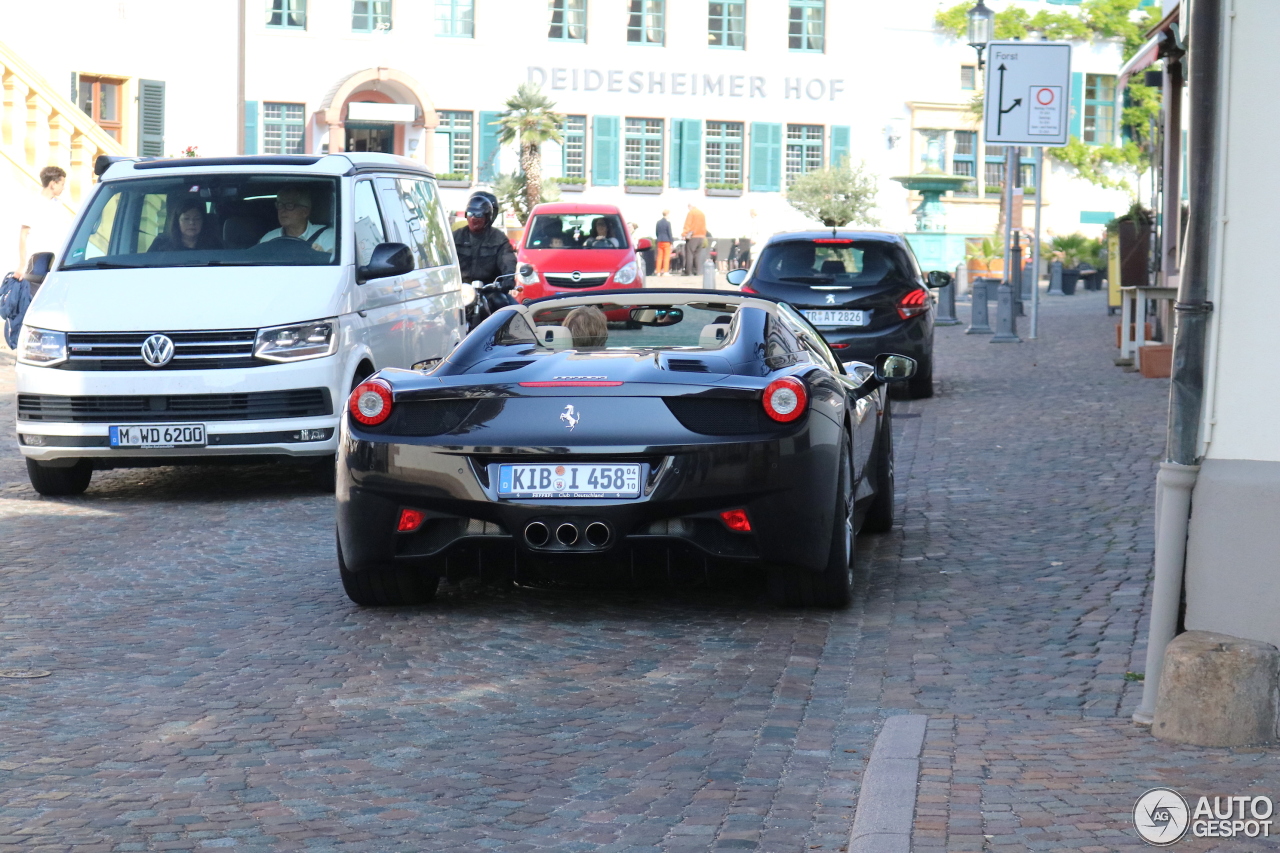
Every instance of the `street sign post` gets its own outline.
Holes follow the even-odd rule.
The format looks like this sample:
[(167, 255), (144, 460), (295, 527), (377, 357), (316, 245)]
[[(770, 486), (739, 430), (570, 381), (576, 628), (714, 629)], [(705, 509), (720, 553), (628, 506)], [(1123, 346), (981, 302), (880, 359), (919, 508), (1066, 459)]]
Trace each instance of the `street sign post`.
[[(1021, 218), (1021, 209), (1014, 211), (1013, 185), (1022, 146), (1037, 146), (1036, 229), (1035, 237), (1030, 338), (1038, 335), (1038, 318), (1040, 235), (1040, 209), (1043, 197), (1043, 148), (1067, 145), (1070, 120), (1071, 86), (1071, 47), (1068, 43), (1048, 42), (997, 41), (989, 43), (983, 120), (985, 145), (1006, 145), (1005, 232), (1007, 287), (1014, 262), (1021, 265), (1021, 258), (1014, 258), (1010, 252), (1012, 220)], [(1004, 340), (1016, 340), (1016, 334), (1011, 329), (1007, 337), (996, 336)]]
[(986, 144), (1017, 146), (1062, 146), (1067, 143), (1069, 122), (1071, 47), (1068, 43), (1004, 41), (990, 43), (986, 66), (987, 76), (984, 98), (984, 133)]

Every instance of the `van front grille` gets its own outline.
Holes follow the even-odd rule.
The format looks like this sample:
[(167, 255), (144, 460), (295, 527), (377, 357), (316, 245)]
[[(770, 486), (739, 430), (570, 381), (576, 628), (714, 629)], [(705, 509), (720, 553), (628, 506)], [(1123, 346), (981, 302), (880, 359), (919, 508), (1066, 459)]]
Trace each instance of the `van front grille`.
[(333, 414), (328, 388), (312, 388), (270, 392), (172, 395), (65, 396), (19, 393), (18, 400), (18, 421), (92, 423), (146, 423), (263, 420), (324, 416)]
[(253, 352), (257, 329), (161, 332), (174, 342), (174, 355), (172, 360), (162, 367), (153, 367), (142, 360), (141, 352), (144, 341), (157, 332), (67, 332), (68, 360), (57, 366), (62, 369), (88, 371), (177, 370), (235, 368), (263, 366), (272, 363), (254, 358)]

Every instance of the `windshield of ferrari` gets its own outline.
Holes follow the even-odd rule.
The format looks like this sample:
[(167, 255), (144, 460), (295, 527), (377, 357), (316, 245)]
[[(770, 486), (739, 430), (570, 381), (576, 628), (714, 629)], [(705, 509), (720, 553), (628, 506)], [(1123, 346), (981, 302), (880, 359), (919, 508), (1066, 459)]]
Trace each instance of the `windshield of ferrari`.
[(703, 301), (690, 301), (679, 303), (600, 303), (549, 307), (532, 312), (537, 340), (540, 345), (558, 349), (596, 350), (619, 349), (720, 349), (730, 340), (738, 305)]
[(334, 212), (337, 208), (337, 187), (335, 179), (274, 175), (186, 174), (159, 178), (114, 181), (102, 187), (75, 232), (62, 269), (80, 269), (241, 265), (325, 265), (338, 263), (338, 233)]
[(760, 280), (800, 285), (825, 284), (852, 286), (874, 285), (887, 278), (903, 277), (901, 253), (893, 244), (881, 241), (860, 241), (832, 238), (824, 240), (789, 240), (769, 244), (764, 249), (752, 276)]
[(542, 214), (535, 216), (528, 233), (527, 249), (570, 249), (627, 248), (628, 242), (621, 217), (616, 214), (583, 213), (579, 214)]

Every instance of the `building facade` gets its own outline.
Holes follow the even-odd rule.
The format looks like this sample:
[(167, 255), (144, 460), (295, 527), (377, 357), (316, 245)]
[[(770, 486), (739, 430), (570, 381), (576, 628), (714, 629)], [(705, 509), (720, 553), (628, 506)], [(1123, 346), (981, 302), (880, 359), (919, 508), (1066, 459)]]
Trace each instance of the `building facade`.
[[(647, 232), (664, 208), (680, 219), (688, 203), (705, 209), (713, 235), (746, 234), (753, 208), (774, 228), (801, 226), (805, 220), (785, 202), (785, 189), (799, 174), (851, 157), (880, 178), (879, 211), (884, 227), (911, 232), (920, 200), (889, 178), (929, 170), (973, 177), (971, 188), (945, 198), (950, 231), (991, 234), (998, 215), (1005, 149), (986, 147), (969, 104), (981, 86), (973, 50), (934, 28), (937, 0), (905, 0), (887, 5), (854, 0), (217, 0), (194, 10), (155, 0), (53, 0), (6, 12), (4, 40), (16, 49), (32, 44), (29, 59), (51, 81), (65, 80), (71, 94), (130, 150), (145, 154), (308, 153), (366, 150), (388, 151), (425, 162), (441, 177), (447, 204), (460, 209), (469, 191), (517, 168), (514, 150), (499, 145), (496, 115), (521, 82), (537, 81), (566, 116), (563, 142), (543, 149), (544, 173), (558, 179), (565, 197), (617, 204)], [(1119, 132), (1114, 73), (1120, 62), (1117, 44), (1077, 44), (1073, 128), (1085, 140), (1113, 141)], [(1045, 186), (1045, 223), (1052, 231), (1092, 230), (1128, 205), (1123, 193), (1094, 188), (1056, 167), (1042, 182), (1024, 148), (1022, 179), (1029, 186)], [(58, 21), (58, 39), (47, 48), (37, 46), (50, 20)], [(1040, 0), (1007, 0), (1028, 7), (1052, 8)]]

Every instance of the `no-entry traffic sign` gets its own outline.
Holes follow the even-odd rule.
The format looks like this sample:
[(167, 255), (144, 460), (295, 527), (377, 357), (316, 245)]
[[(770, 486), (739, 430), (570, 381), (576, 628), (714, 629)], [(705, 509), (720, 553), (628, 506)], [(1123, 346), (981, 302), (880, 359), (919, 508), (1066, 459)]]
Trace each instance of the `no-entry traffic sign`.
[(986, 85), (984, 96), (984, 128), (987, 145), (1013, 145), (1061, 146), (1066, 144), (1069, 124), (1071, 46), (1067, 43), (1005, 41), (989, 43)]

